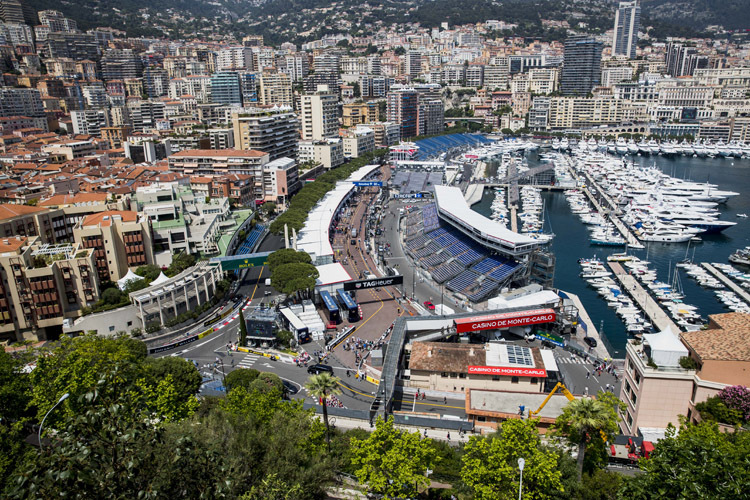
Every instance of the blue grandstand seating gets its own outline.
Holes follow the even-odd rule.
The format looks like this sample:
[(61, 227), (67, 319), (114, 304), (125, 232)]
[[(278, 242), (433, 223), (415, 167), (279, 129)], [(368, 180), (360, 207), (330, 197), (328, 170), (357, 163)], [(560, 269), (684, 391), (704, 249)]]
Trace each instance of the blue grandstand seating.
[(485, 255), (471, 248), (465, 252), (457, 256), (456, 259), (465, 266), (469, 266), (483, 258)]
[(407, 241), (406, 245), (409, 249), (414, 250), (421, 248), (430, 241), (426, 236), (421, 235)]
[(424, 258), (432, 254), (436, 253), (441, 249), (433, 242), (431, 242), (423, 248), (415, 252), (415, 255), (419, 258)]
[(453, 278), (465, 270), (461, 265), (454, 261), (440, 266), (433, 270), (431, 274), (434, 280), (438, 283), (442, 283)]
[(449, 256), (443, 252), (430, 255), (423, 259), (422, 261), (431, 268), (434, 268), (445, 262)]
[(450, 290), (456, 292), (461, 292), (475, 284), (479, 277), (477, 274), (469, 270), (465, 270), (457, 276), (449, 281), (445, 286)]
[(467, 145), (481, 145), (492, 141), (479, 134), (452, 134), (420, 140), (415, 143), (419, 146), (419, 158), (424, 160), (435, 157), (452, 148)]
[(505, 259), (500, 259), (496, 257), (490, 257), (485, 259), (474, 265), (471, 269), (481, 274), (485, 274), (490, 272), (502, 265), (506, 262)]
[(240, 246), (235, 253), (235, 255), (241, 255), (251, 253), (254, 246), (262, 235), (265, 229), (265, 225), (257, 224), (250, 232), (246, 238)]
[(469, 250), (469, 248), (464, 242), (460, 241), (456, 241), (454, 244), (446, 248), (445, 250), (453, 256), (457, 256)]
[(518, 267), (518, 263), (511, 261), (506, 262), (503, 266), (494, 270), (488, 274), (488, 277), (498, 281), (502, 281), (513, 273)]
[(471, 290), (467, 293), (467, 297), (473, 302), (480, 302), (486, 299), (487, 297), (495, 292), (499, 285), (496, 281), (489, 279), (484, 279), (478, 286)]

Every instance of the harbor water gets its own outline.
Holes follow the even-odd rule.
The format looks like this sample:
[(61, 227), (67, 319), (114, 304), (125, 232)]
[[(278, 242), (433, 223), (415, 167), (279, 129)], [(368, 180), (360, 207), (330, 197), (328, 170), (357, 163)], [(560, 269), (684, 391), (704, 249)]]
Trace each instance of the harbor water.
[[(702, 243), (651, 243), (643, 250), (627, 250), (635, 255), (650, 262), (649, 267), (657, 270), (659, 281), (672, 281), (676, 264), (687, 257), (696, 263), (705, 262), (729, 263), (726, 258), (737, 249), (750, 245), (750, 218), (738, 218), (737, 214), (750, 214), (750, 160), (739, 159), (645, 156), (634, 156), (627, 159), (637, 165), (657, 167), (665, 173), (677, 178), (716, 184), (719, 189), (735, 191), (741, 194), (720, 205), (721, 219), (738, 223), (718, 234), (701, 235)], [(556, 235), (550, 246), (556, 257), (555, 287), (577, 294), (601, 333), (611, 355), (616, 358), (624, 358), (624, 348), (628, 335), (623, 324), (606, 302), (580, 276), (579, 259), (597, 257), (605, 260), (608, 254), (624, 251), (622, 247), (608, 247), (596, 246), (589, 243), (590, 233), (577, 216), (572, 213), (562, 192), (543, 192), (546, 208), (545, 232), (551, 231)], [(710, 289), (703, 289), (680, 268), (678, 268), (679, 279), (685, 295), (684, 302), (696, 306), (704, 319), (711, 314), (729, 312)], [(485, 189), (482, 200), (471, 207), (478, 212), (489, 217), (494, 196), (494, 189)], [(536, 155), (529, 157), (529, 167), (536, 166)]]

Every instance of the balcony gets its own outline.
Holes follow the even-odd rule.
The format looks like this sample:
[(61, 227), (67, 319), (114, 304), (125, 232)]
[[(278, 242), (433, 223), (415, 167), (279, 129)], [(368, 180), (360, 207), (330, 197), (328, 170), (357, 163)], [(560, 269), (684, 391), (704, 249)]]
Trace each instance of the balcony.
[(651, 358), (650, 352), (650, 348), (637, 339), (630, 339), (626, 346), (627, 357), (635, 368), (646, 376), (652, 376), (664, 378), (692, 378), (697, 370), (688, 370), (681, 367), (667, 366), (657, 366)]

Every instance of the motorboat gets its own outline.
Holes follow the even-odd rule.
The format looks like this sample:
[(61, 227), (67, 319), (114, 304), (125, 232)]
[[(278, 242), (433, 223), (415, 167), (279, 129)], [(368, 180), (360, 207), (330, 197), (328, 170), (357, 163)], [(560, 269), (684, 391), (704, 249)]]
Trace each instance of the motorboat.
[(628, 147), (626, 142), (623, 137), (619, 137), (616, 142), (616, 153), (622, 155), (627, 154), (628, 150)]

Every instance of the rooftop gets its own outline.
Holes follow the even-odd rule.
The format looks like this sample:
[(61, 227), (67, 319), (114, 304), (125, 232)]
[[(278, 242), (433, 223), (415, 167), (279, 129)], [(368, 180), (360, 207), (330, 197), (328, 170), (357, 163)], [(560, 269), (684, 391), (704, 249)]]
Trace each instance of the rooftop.
[(172, 154), (171, 157), (225, 157), (223, 158), (232, 157), (262, 157), (268, 155), (268, 153), (256, 150), (238, 150), (232, 149), (222, 150), (200, 149), (195, 149), (193, 150), (185, 150)]
[(98, 226), (102, 227), (111, 226), (113, 220), (118, 218), (125, 222), (135, 222), (139, 219), (137, 213), (133, 211), (107, 211), (90, 215), (83, 219), (81, 223), (81, 227), (90, 226)]
[(63, 205), (68, 205), (84, 203), (90, 204), (93, 203), (105, 203), (109, 194), (105, 193), (92, 193), (80, 192), (73, 194), (61, 194), (53, 196), (39, 203), (38, 206), (43, 207), (51, 207)]
[(692, 332), (682, 332), (681, 336), (684, 342), (703, 360), (734, 361), (750, 361), (750, 314), (733, 312), (724, 314), (710, 315), (710, 324), (709, 329)]
[(0, 254), (12, 252), (16, 252), (20, 248), (26, 244), (28, 238), (24, 237), (17, 236), (13, 238), (8, 238), (0, 239)]
[(0, 204), (0, 220), (5, 220), (40, 212), (47, 210), (46, 208), (15, 204)]
[(486, 352), (483, 345), (456, 344), (433, 342), (413, 342), (409, 367), (412, 371), (416, 370), (449, 372), (458, 373), (467, 373), (469, 366), (474, 365), (481, 366), (486, 365)]

